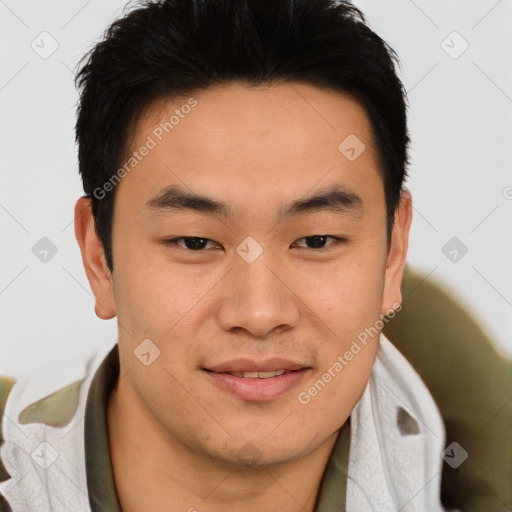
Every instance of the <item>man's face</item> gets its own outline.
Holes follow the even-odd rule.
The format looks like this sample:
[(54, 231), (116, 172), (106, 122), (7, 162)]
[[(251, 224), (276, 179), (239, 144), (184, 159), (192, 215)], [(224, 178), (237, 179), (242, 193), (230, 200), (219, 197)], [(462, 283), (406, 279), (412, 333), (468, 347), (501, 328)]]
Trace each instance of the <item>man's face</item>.
[[(113, 286), (95, 294), (99, 301), (118, 318), (120, 356), (125, 388), (156, 423), (163, 436), (182, 448), (223, 462), (239, 464), (248, 459), (261, 464), (291, 460), (311, 452), (339, 430), (365, 389), (378, 348), (378, 335), (353, 345), (359, 334), (375, 325), (397, 300), (403, 262), (398, 255), (391, 263), (387, 258), (384, 186), (370, 134), (370, 124), (362, 107), (349, 96), (299, 83), (253, 88), (241, 84), (213, 87), (193, 95), (197, 103), (193, 108), (182, 108), (190, 98), (154, 103), (139, 121), (129, 152), (151, 147), (117, 186), (113, 222)], [(206, 202), (190, 201), (188, 207), (172, 208), (170, 195), (162, 194), (171, 187), (181, 194), (198, 195), (226, 205), (226, 209), (198, 208)], [(294, 202), (331, 192), (337, 187), (339, 195), (331, 194), (331, 207), (321, 200), (286, 213)], [(181, 112), (172, 129), (162, 130), (162, 123), (168, 122), (177, 109)], [(276, 371), (283, 375), (245, 373)]]

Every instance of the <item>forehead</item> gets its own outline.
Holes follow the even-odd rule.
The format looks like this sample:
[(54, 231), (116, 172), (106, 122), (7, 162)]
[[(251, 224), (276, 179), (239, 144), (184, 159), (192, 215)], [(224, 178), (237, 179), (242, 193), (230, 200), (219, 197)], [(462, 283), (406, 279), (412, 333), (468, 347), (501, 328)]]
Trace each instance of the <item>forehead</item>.
[[(366, 111), (358, 99), (347, 93), (339, 92), (305, 83), (294, 82), (269, 85), (250, 85), (243, 82), (234, 82), (229, 84), (216, 85), (192, 94), (156, 100), (147, 107), (136, 126), (135, 137), (139, 139), (175, 117), (162, 135), (172, 134), (176, 140), (182, 133), (187, 140), (180, 139), (180, 143), (186, 142), (204, 145), (229, 141), (221, 139), (227, 134), (232, 135), (242, 129), (243, 136), (249, 133), (261, 136), (261, 142), (268, 145), (270, 141), (263, 136), (265, 132), (272, 132), (276, 145), (293, 136), (298, 143), (302, 138), (313, 141), (319, 138), (324, 139), (326, 143), (335, 142), (346, 132), (356, 134), (371, 145), (370, 126)], [(243, 140), (243, 146), (256, 143), (259, 139)], [(198, 137), (194, 141), (188, 137), (188, 128)], [(233, 147), (241, 140), (232, 139)], [(192, 97), (196, 106), (190, 108)]]
[(123, 180), (131, 183), (132, 192), (147, 199), (165, 186), (175, 183), (203, 193), (215, 190), (217, 197), (226, 196), (226, 184), (230, 184), (232, 191), (256, 196), (259, 190), (267, 192), (281, 190), (285, 185), (291, 196), (302, 195), (321, 181), (325, 184), (336, 182), (371, 193), (381, 194), (381, 190), (372, 192), (372, 187), (383, 188), (371, 132), (370, 123), (364, 108), (353, 96), (308, 84), (294, 82), (260, 86), (253, 86), (240, 82), (213, 86), (189, 95), (155, 100), (143, 113), (139, 119), (128, 146), (129, 154), (151, 144), (151, 148), (137, 164), (137, 172), (131, 172)]

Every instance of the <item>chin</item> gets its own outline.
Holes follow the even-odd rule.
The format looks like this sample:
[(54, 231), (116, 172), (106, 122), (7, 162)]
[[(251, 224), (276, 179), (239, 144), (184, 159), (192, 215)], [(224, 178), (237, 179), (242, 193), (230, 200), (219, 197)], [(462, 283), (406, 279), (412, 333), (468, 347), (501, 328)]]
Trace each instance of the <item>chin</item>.
[(306, 439), (299, 439), (284, 432), (280, 436), (276, 436), (272, 439), (267, 438), (268, 434), (276, 426), (275, 424), (260, 435), (256, 435), (252, 431), (250, 436), (235, 439), (231, 438), (226, 438), (226, 449), (216, 453), (216, 458), (231, 466), (250, 469), (267, 468), (273, 466), (284, 464), (293, 460), (297, 459), (316, 448), (316, 446), (311, 446)]

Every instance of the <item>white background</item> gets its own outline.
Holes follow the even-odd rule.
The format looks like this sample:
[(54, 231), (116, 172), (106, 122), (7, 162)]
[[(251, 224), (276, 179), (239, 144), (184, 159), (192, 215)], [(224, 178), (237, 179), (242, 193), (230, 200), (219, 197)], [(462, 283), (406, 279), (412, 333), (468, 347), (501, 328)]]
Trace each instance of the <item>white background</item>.
[[(442, 282), (465, 304), (506, 353), (512, 354), (512, 154), (512, 1), (361, 0), (354, 3), (363, 10), (374, 30), (396, 50), (402, 62), (402, 78), (409, 93), (409, 129), (412, 140), (409, 188), (413, 192), (414, 209), (409, 262), (431, 280)], [(125, 2), (111, 0), (23, 1), (7, 0), (0, 3), (0, 114), (0, 232), (1, 236), (0, 293), (0, 373), (20, 377), (45, 364), (67, 365), (71, 360), (117, 342), (116, 320), (102, 321), (94, 315), (94, 301), (84, 272), (72, 225), (74, 201), (83, 193), (78, 173), (74, 132), (76, 93), (73, 83), (73, 71), (80, 57), (100, 37), (108, 24), (122, 13)], [(45, 264), (32, 253), (32, 248), (42, 237), (50, 238), (58, 252)], [(455, 264), (441, 250), (455, 236), (469, 249)], [(45, 60), (30, 45), (44, 46), (48, 52), (53, 38), (59, 47)], [(469, 47), (459, 56), (466, 40)]]

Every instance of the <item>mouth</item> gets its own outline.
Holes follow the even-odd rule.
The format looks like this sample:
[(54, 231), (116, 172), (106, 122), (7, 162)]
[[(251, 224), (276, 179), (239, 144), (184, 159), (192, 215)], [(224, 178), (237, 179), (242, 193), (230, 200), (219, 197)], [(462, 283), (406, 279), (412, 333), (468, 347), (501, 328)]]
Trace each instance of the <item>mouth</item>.
[(224, 373), (238, 377), (249, 379), (257, 378), (262, 379), (266, 379), (271, 378), (282, 375), (287, 372), (284, 370), (275, 370), (271, 371), (262, 371), (232, 372), (220, 372)]
[(218, 389), (236, 396), (243, 400), (253, 402), (266, 402), (277, 399), (297, 386), (304, 378), (307, 373), (311, 371), (311, 367), (285, 360), (270, 360), (258, 363), (245, 360), (236, 360), (225, 364), (203, 369)]

